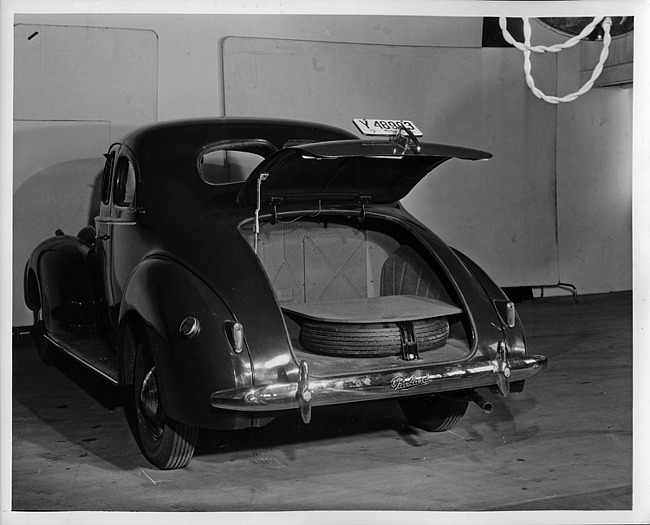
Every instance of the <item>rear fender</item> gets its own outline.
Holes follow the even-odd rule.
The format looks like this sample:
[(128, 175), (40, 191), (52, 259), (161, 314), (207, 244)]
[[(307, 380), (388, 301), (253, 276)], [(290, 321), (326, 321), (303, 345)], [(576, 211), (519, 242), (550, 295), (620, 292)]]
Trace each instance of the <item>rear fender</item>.
[(520, 319), (515, 309), (515, 323), (513, 327), (509, 327), (505, 324), (494, 305), (494, 301), (510, 301), (504, 292), (488, 274), (476, 263), (471, 259), (459, 251), (454, 250), (462, 262), (479, 283), (486, 293), (492, 300), (496, 315), (500, 322), (510, 353), (518, 356), (522, 356), (526, 354), (526, 346), (524, 329)]
[(94, 260), (92, 247), (75, 237), (67, 235), (59, 235), (45, 241), (35, 248), (26, 266), (24, 282), (24, 296), (27, 307), (36, 313), (41, 306), (46, 330), (50, 332), (65, 331), (81, 328), (90, 328), (94, 326), (96, 318), (95, 311), (96, 293), (94, 284), (96, 267)]
[[(252, 373), (250, 357), (246, 344), (240, 354), (235, 353), (227, 338), (227, 323), (237, 320), (220, 298), (199, 278), (177, 262), (163, 257), (148, 258), (138, 265), (127, 282), (120, 309), (120, 336), (122, 383), (133, 384), (133, 368), (137, 338), (132, 332), (143, 332), (152, 353), (156, 368), (162, 404), (167, 414), (177, 421), (198, 426), (219, 428), (218, 416), (210, 406), (210, 394), (219, 389), (252, 386)], [(200, 331), (193, 338), (180, 334), (180, 324), (189, 317), (198, 319)]]

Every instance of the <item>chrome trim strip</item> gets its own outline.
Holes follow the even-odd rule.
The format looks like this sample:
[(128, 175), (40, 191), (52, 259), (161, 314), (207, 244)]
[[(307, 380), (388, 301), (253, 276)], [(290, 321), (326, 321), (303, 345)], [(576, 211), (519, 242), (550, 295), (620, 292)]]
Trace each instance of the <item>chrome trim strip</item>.
[(95, 223), (114, 225), (118, 225), (131, 226), (138, 224), (134, 219), (127, 219), (112, 217), (103, 217), (99, 216), (94, 218)]
[[(211, 396), (211, 404), (214, 408), (251, 412), (260, 412), (300, 408), (300, 390), (306, 388), (311, 392), (311, 406), (321, 406), (384, 399), (409, 395), (438, 393), (444, 391), (459, 390), (497, 385), (498, 381), (495, 371), (495, 360), (460, 365), (432, 366), (409, 370), (407, 374), (387, 371), (369, 374), (359, 374), (347, 376), (321, 378), (312, 376), (308, 380), (308, 384), (300, 386), (298, 382), (270, 384), (253, 387), (236, 388), (213, 392)], [(527, 379), (542, 371), (547, 365), (547, 357), (538, 355), (519, 358), (509, 358), (508, 363), (511, 373), (508, 380), (515, 381)]]

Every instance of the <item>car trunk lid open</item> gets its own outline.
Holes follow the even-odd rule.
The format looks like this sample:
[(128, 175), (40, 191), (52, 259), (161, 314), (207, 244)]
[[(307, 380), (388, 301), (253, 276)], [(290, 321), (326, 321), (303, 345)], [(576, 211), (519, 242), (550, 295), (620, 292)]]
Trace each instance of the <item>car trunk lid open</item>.
[(465, 148), (420, 142), (417, 150), (403, 147), (391, 141), (361, 139), (323, 142), (296, 146), (283, 149), (270, 156), (253, 171), (238, 196), (238, 203), (245, 205), (254, 205), (258, 200), (262, 204), (276, 204), (280, 202), (364, 203), (383, 204), (395, 202), (406, 196), (416, 184), (435, 168), (450, 159), (485, 160), (491, 157), (491, 153)]

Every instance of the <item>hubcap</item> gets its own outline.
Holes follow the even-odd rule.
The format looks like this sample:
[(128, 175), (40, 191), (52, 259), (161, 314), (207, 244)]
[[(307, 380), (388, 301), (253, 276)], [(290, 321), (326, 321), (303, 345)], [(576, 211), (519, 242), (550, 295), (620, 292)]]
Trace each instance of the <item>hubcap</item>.
[(157, 383), (154, 366), (146, 375), (143, 381), (140, 393), (141, 406), (144, 413), (152, 422), (159, 424), (160, 414), (160, 406)]

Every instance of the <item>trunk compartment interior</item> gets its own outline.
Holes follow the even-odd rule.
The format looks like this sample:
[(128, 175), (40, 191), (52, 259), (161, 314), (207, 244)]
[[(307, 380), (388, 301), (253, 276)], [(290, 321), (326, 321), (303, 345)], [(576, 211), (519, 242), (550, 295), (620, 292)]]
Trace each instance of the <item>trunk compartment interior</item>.
[[(313, 374), (321, 376), (404, 367), (410, 365), (457, 362), (468, 357), (472, 348), (470, 324), (459, 299), (446, 274), (432, 257), (420, 248), (408, 232), (392, 221), (369, 218), (362, 222), (355, 218), (319, 215), (261, 223), (257, 241), (257, 254), (273, 288), (279, 305), (283, 310), (296, 361), (306, 358)], [(416, 360), (405, 362), (404, 341), (415, 340), (420, 350)], [(242, 233), (253, 247), (255, 242), (252, 222), (242, 226)], [(428, 333), (445, 331), (444, 337), (436, 335), (434, 341)], [(324, 348), (318, 347), (318, 341), (324, 341)]]

